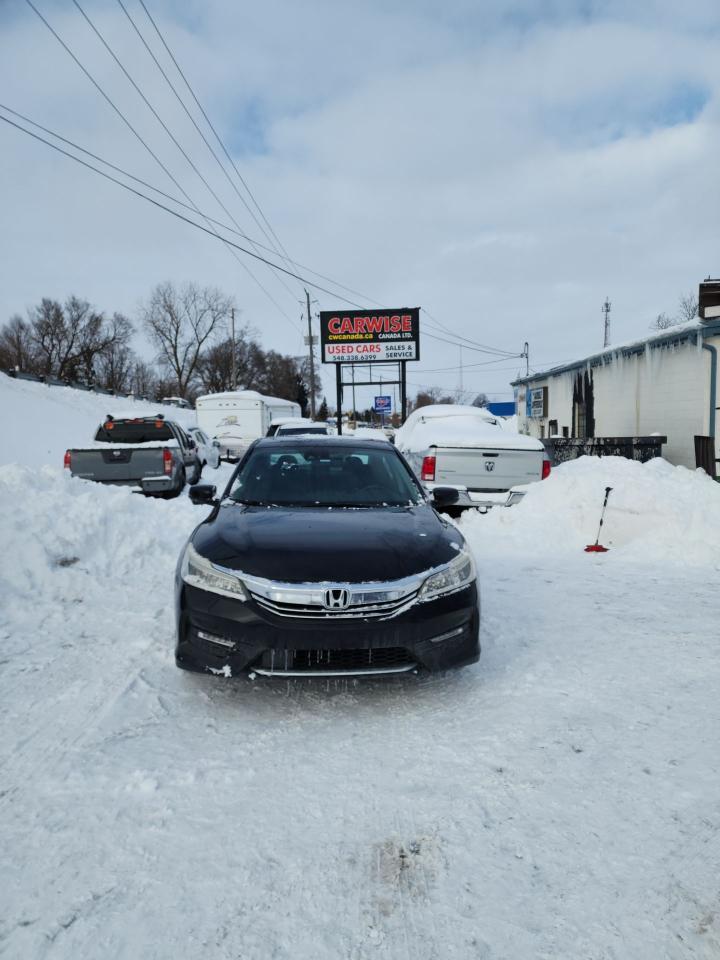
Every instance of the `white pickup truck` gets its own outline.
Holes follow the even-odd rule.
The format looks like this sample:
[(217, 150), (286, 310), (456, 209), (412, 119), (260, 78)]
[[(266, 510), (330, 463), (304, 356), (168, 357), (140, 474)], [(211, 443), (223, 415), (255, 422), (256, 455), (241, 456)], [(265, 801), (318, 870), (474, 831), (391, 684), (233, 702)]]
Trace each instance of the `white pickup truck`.
[(493, 506), (510, 506), (522, 499), (527, 484), (547, 478), (550, 472), (550, 461), (540, 440), (519, 434), (505, 426), (501, 421), (480, 408), (459, 405), (443, 404), (423, 407), (411, 414), (396, 435), (396, 446), (403, 454), (424, 486), (430, 491), (437, 487), (452, 487), (458, 490), (458, 498), (453, 507), (486, 509)]

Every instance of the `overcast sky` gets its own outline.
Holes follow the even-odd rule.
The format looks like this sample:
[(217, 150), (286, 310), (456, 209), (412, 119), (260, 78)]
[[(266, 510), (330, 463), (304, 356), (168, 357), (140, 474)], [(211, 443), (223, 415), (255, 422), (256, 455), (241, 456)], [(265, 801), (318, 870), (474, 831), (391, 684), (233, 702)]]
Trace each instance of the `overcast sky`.
[[(584, 356), (602, 346), (602, 301), (611, 297), (613, 342), (644, 335), (658, 311), (674, 312), (679, 295), (696, 290), (700, 278), (720, 275), (720, 5), (715, 1), (487, 0), (265, 1), (145, 0), (278, 237), (293, 258), (387, 306), (420, 306), (457, 334), (518, 354), (529, 340), (533, 368)], [(154, 284), (167, 279), (217, 285), (233, 295), (265, 346), (300, 354), (301, 285), (289, 280), (287, 290), (266, 267), (242, 258), (280, 306), (276, 308), (219, 241), (175, 220), (0, 122), (0, 186), (4, 229), (0, 233), (0, 321), (44, 297), (84, 296), (101, 309), (134, 315)], [(178, 197), (180, 193), (23, 0), (0, 2), (0, 101)], [(143, 103), (70, 0), (33, 1), (133, 124), (199, 208), (222, 221), (229, 219)], [(267, 243), (175, 99), (115, 0), (79, 0), (244, 232)], [(408, 365), (410, 383), (458, 388), (460, 351), (428, 325), (420, 363)], [(493, 358), (467, 349), (463, 351), (464, 387), (507, 398), (521, 360), (471, 367)], [(123, 0), (167, 70), (172, 70), (137, 0)], [(341, 306), (336, 298), (316, 291), (317, 310)]]

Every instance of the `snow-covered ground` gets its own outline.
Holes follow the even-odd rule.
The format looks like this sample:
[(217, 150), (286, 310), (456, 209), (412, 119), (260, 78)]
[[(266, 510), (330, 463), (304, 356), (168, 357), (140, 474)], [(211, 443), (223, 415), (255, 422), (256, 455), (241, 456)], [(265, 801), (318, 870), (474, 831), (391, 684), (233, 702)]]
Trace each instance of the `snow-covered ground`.
[[(99, 418), (76, 399), (60, 400), (54, 390), (0, 379), (0, 402), (6, 424), (23, 415), (32, 429), (11, 434), (0, 469), (0, 718), (4, 735), (0, 740), (0, 955), (25, 960), (228, 958), (292, 960), (679, 960), (720, 956), (720, 590), (720, 489), (704, 476), (660, 463), (585, 460), (560, 467), (517, 507), (460, 522), (478, 557), (483, 597), (483, 657), (477, 666), (442, 676), (389, 682), (258, 682), (183, 674), (173, 664), (172, 573), (182, 543), (204, 511), (187, 500), (158, 501), (68, 478), (59, 467), (63, 451)], [(605, 527), (606, 555), (586, 555), (581, 548), (595, 538), (604, 486), (613, 486)], [(206, 471), (210, 482), (229, 470)]]

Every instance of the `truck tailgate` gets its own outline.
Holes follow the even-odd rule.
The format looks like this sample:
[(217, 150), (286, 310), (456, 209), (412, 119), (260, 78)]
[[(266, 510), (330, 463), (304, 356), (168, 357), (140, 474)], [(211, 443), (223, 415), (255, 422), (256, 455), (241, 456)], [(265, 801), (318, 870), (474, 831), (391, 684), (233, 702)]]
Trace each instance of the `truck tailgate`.
[(163, 475), (163, 453), (161, 448), (143, 449), (133, 449), (129, 447), (108, 445), (108, 449), (71, 450), (71, 472), (73, 476), (108, 483), (129, 484), (138, 483), (145, 477)]
[(435, 486), (446, 485), (465, 487), (470, 490), (505, 491), (513, 487), (542, 479), (543, 450), (514, 449), (486, 447), (471, 448), (467, 447), (438, 447), (435, 451), (436, 457)]

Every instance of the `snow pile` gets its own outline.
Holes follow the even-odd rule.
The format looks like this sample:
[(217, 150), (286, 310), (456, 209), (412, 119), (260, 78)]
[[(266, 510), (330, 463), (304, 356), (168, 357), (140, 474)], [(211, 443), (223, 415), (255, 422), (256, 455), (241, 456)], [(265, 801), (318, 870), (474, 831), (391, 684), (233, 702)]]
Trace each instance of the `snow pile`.
[(195, 411), (162, 404), (92, 393), (68, 387), (50, 386), (36, 382), (19, 380), (0, 374), (0, 409), (3, 413), (3, 440), (0, 450), (0, 463), (18, 463), (37, 467), (47, 464), (62, 466), (64, 451), (71, 447), (87, 447), (94, 436), (98, 426), (106, 415), (150, 416), (159, 412), (184, 426), (196, 425)]
[(523, 501), (515, 507), (494, 510), (485, 516), (474, 513), (465, 514), (462, 520), (463, 532), (480, 554), (488, 550), (507, 550), (520, 555), (529, 552), (536, 556), (560, 552), (577, 552), (595, 540), (606, 487), (612, 486), (600, 542), (613, 549), (610, 558), (618, 555), (645, 563), (650, 562), (720, 567), (720, 486), (700, 470), (692, 471), (657, 458), (645, 464), (616, 457), (599, 458), (583, 457), (556, 467), (548, 480), (530, 486)]
[(48, 616), (54, 605), (63, 602), (70, 579), (77, 585), (81, 573), (85, 618), (91, 614), (101, 621), (109, 614), (116, 615), (126, 609), (129, 597), (146, 596), (155, 589), (162, 606), (172, 608), (172, 573), (184, 539), (206, 513), (183, 496), (176, 501), (149, 499), (132, 493), (128, 488), (103, 485), (71, 478), (60, 469), (45, 466), (39, 470), (14, 465), (0, 467), (0, 511), (4, 554), (14, 562), (3, 564), (0, 576), (0, 608), (24, 633), (34, 616)]

